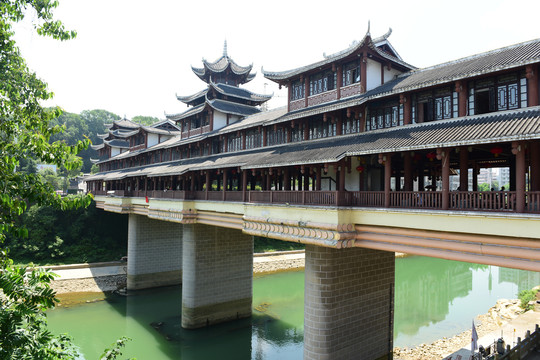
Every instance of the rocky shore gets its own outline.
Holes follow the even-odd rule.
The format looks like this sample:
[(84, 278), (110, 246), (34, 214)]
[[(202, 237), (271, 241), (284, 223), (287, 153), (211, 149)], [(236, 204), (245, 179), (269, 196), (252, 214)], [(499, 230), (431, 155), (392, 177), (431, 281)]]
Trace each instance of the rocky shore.
[[(453, 353), (463, 348), (469, 348), (472, 336), (471, 330), (467, 330), (453, 337), (440, 339), (430, 344), (421, 344), (413, 348), (394, 348), (394, 360), (440, 360)], [(475, 322), (478, 335), (479, 338), (499, 329), (503, 325), (525, 312), (520, 306), (520, 300), (510, 300), (502, 299), (497, 301), (496, 305), (489, 309), (488, 313), (476, 317)]]

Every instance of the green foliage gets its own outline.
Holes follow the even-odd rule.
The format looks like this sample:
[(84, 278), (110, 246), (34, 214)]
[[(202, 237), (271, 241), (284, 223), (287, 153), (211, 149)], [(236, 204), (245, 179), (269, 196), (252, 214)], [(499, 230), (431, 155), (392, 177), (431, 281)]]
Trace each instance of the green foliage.
[(45, 310), (54, 308), (56, 301), (54, 292), (50, 287), (50, 283), (56, 275), (47, 270), (40, 269), (28, 271), (26, 267), (15, 267), (3, 251), (0, 266), (0, 287), (3, 292), (0, 302), (1, 306), (0, 317), (0, 360), (12, 359), (31, 360), (75, 359), (79, 357), (78, 352), (67, 335), (54, 336), (46, 329), (46, 321)]
[[(45, 83), (29, 70), (13, 38), (13, 25), (28, 16), (32, 17), (34, 26), (38, 34), (66, 41), (76, 36), (75, 31), (66, 31), (61, 22), (54, 19), (52, 12), (58, 5), (58, 1), (42, 0), (2, 0), (0, 6), (0, 244), (8, 237), (20, 239), (28, 237), (28, 229), (18, 220), (27, 209), (28, 204), (51, 206), (62, 209), (72, 209), (88, 206), (92, 200), (91, 195), (63, 198), (57, 195), (53, 186), (35, 171), (35, 162), (52, 164), (70, 171), (80, 166), (82, 160), (75, 155), (90, 145), (90, 140), (67, 142), (50, 140), (62, 131), (63, 127), (51, 123), (52, 119), (58, 118), (62, 112), (60, 108), (46, 109), (41, 107), (40, 102), (53, 98)], [(78, 358), (78, 353), (67, 336), (55, 336), (47, 330), (45, 311), (55, 306), (55, 293), (49, 286), (54, 274), (41, 270), (27, 271), (26, 267), (16, 268), (7, 255), (7, 250), (1, 250), (0, 261), (0, 353), (0, 359), (34, 359), (45, 360)], [(56, 238), (48, 250), (56, 255), (61, 240)], [(22, 166), (30, 171), (20, 171)]]
[(518, 297), (521, 302), (520, 306), (527, 311), (532, 309), (534, 307), (530, 305), (529, 306), (529, 302), (535, 300), (536, 298), (537, 290), (523, 290), (518, 293)]
[(256, 236), (254, 239), (254, 252), (259, 253), (277, 251), (301, 250), (305, 249), (305, 245), (298, 243), (284, 241), (261, 237)]
[(48, 264), (95, 262), (117, 260), (126, 255), (127, 243), (127, 216), (119, 214), (106, 213), (95, 208), (95, 203), (88, 207), (63, 211), (47, 206), (32, 206), (20, 219), (21, 225), (28, 229), (28, 238), (22, 241), (16, 237), (8, 237), (6, 243), (9, 247), (11, 257), (18, 263), (36, 262), (41, 265)]
[(141, 125), (147, 125), (145, 126), (151, 125), (157, 122), (161, 121), (161, 120), (155, 117), (147, 116), (136, 116), (132, 118), (132, 121)]
[[(65, 113), (52, 120), (52, 124), (60, 127), (65, 130), (51, 137), (51, 141), (60, 141), (72, 145), (80, 141), (88, 140), (92, 143), (99, 143), (102, 141), (96, 136), (107, 131), (105, 124), (111, 123), (115, 120), (121, 119), (118, 115), (112, 113), (105, 110), (84, 110), (81, 114)], [(80, 151), (78, 155), (81, 159), (81, 166), (79, 171), (86, 173), (91, 171), (92, 164), (89, 158), (96, 157), (96, 151), (89, 148)], [(72, 177), (78, 174), (70, 176)]]
[[(493, 181), (492, 180), (491, 185), (488, 183), (484, 183), (478, 184), (478, 191), (482, 191), (484, 192), (491, 191), (492, 187), (493, 189), (493, 191), (498, 191), (500, 190), (499, 185), (497, 181)], [(504, 188), (507, 189), (508, 191), (508, 188)]]
[(103, 354), (101, 355), (100, 360), (112, 360), (117, 359), (118, 356), (122, 355), (121, 348), (125, 346), (127, 341), (131, 341), (131, 339), (127, 337), (121, 337), (121, 338), (111, 345), (111, 347), (105, 350)]
[(55, 190), (57, 190), (61, 189), (62, 180), (56, 173), (53, 169), (49, 168), (42, 168), (38, 173), (43, 179), (46, 182)]

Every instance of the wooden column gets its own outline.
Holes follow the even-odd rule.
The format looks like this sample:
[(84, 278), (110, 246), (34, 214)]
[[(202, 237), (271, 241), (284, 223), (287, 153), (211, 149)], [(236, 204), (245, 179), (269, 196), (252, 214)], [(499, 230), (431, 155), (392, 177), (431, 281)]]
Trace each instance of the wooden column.
[(455, 84), (455, 90), (458, 94), (458, 116), (461, 117), (466, 116), (467, 114), (468, 92), (466, 82), (462, 81), (456, 81)]
[(289, 172), (289, 168), (287, 167), (283, 170), (284, 182), (284, 190), (286, 191), (290, 191), (291, 189), (290, 176)]
[(342, 121), (342, 117), (340, 114), (337, 120), (336, 129), (336, 135), (342, 135), (342, 126), (343, 128)]
[(263, 127), (262, 130), (262, 137), (263, 135), (262, 139), (263, 143), (262, 146), (265, 147), (267, 146), (267, 127)]
[(222, 200), (225, 201), (226, 199), (227, 183), (228, 183), (227, 174), (227, 169), (224, 169), (223, 172), (223, 195)]
[(365, 93), (367, 90), (366, 91), (367, 85), (367, 55), (365, 52), (363, 55), (362, 53), (362, 58), (360, 66), (361, 70), (361, 78), (360, 82), (361, 86), (361, 93)]
[(344, 192), (345, 190), (345, 180), (346, 172), (344, 164), (342, 164), (339, 168), (339, 173), (338, 177), (339, 181), (339, 191)]
[(316, 170), (316, 189), (317, 191), (321, 191), (322, 185), (322, 171), (321, 166), (318, 166)]
[(247, 202), (247, 180), (248, 170), (244, 169), (242, 172), (242, 186), (243, 198), (243, 202)]
[(478, 191), (478, 171), (476, 163), (477, 162), (473, 160), (472, 163), (471, 168), (472, 166), (472, 187), (473, 185), (472, 191)]
[(438, 149), (438, 158), (440, 157), (442, 169), (442, 210), (448, 210), (450, 202), (449, 193), (449, 186), (450, 180), (449, 182), (450, 172), (450, 158), (449, 149)]
[(468, 191), (468, 147), (462, 146), (464, 147), (460, 147), (460, 191)]
[(539, 96), (539, 87), (538, 66), (536, 65), (527, 65), (526, 68), (527, 87), (528, 99), (528, 106), (538, 106), (540, 101)]
[[(391, 180), (392, 171), (391, 164), (391, 154), (387, 154), (383, 155), (382, 159), (384, 163), (384, 183), (385, 201), (385, 205), (383, 205), (387, 208), (390, 207)], [(382, 153), (378, 155), (381, 157)]]
[(205, 199), (208, 200), (208, 193), (210, 190), (211, 185), (210, 178), (210, 170), (207, 170), (205, 176), (205, 182), (206, 188), (205, 195)]
[(400, 104), (403, 104), (404, 118), (404, 125), (407, 125), (412, 123), (412, 115), (411, 98), (409, 94), (401, 94), (400, 97)]
[(342, 66), (337, 66), (337, 75), (336, 73), (337, 79), (337, 99), (339, 100), (341, 97), (341, 89), (343, 85), (342, 83), (343, 77), (343, 71)]
[(515, 174), (516, 178), (515, 182), (516, 186), (516, 212), (525, 212), (525, 205), (526, 171), (525, 154), (524, 143), (518, 142), (512, 142), (512, 152), (516, 157), (516, 169)]
[(305, 98), (304, 96), (305, 106), (303, 107), (308, 107), (308, 98), (310, 94), (309, 93), (309, 77), (306, 77), (304, 80), (304, 92)]
[(265, 189), (266, 190), (268, 191), (271, 190), (272, 185), (271, 183), (271, 179), (270, 170), (268, 170), (266, 174)]
[(304, 171), (304, 189), (302, 190), (307, 191), (309, 191), (309, 183), (310, 181), (309, 170), (307, 167)]
[(529, 143), (530, 159), (531, 183), (531, 191), (540, 191), (540, 143), (537, 139)]
[(404, 191), (413, 191), (413, 177), (412, 160), (411, 153), (409, 152), (405, 152), (404, 155)]

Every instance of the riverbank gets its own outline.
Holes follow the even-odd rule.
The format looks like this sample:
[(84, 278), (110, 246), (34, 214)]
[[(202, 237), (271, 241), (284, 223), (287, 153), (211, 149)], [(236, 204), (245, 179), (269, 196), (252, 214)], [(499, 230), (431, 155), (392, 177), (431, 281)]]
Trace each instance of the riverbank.
[[(540, 312), (532, 310), (525, 312), (520, 306), (520, 301), (516, 299), (510, 300), (502, 299), (497, 301), (496, 305), (489, 309), (488, 313), (480, 315), (475, 318), (475, 325), (478, 336), (478, 344), (486, 347), (492, 344), (502, 335), (507, 344), (514, 346), (513, 342), (517, 341), (517, 337), (523, 338), (527, 330), (534, 332), (535, 328), (535, 324), (540, 324)], [(472, 330), (468, 330), (449, 338), (440, 339), (430, 344), (421, 344), (413, 348), (394, 348), (394, 360), (439, 360), (468, 359), (471, 353), (471, 348)]]
[[(53, 286), (61, 296), (63, 306), (68, 306), (77, 302), (83, 302), (96, 301), (100, 299), (98, 295), (92, 295), (92, 292), (97, 293), (101, 292), (103, 299), (106, 295), (102, 293), (125, 287), (126, 278), (125, 274), (126, 263), (116, 262), (112, 267), (110, 263), (97, 264), (100, 266), (78, 265), (54, 267), (54, 271), (60, 274), (60, 279), (53, 281)], [(471, 331), (469, 330), (450, 338), (443, 338), (431, 344), (422, 344), (414, 348), (396, 348), (394, 359), (399, 360), (432, 360), (445, 358), (460, 350), (467, 352), (470, 348), (471, 336)], [(490, 343), (500, 336), (501, 327), (522, 312), (518, 305), (517, 300), (507, 301), (500, 300), (488, 313), (477, 317), (475, 321), (479, 338), (494, 333), (496, 334), (488, 338)], [(260, 254), (255, 255), (253, 261), (253, 271), (255, 275), (276, 272), (302, 270), (305, 265), (303, 250), (292, 252), (280, 252)], [(526, 325), (533, 331), (535, 323), (540, 323), (540, 313), (533, 313), (531, 318), (526, 321)], [(523, 336), (523, 332), (518, 332), (516, 336)], [(510, 334), (510, 331), (505, 331), (505, 334)]]
[[(114, 262), (88, 264), (77, 264), (53, 266), (48, 266), (44, 267), (52, 270), (59, 276), (52, 284), (52, 288), (59, 294), (87, 292), (106, 292), (126, 288), (126, 281), (127, 262), (116, 261)], [(294, 251), (281, 251), (261, 253), (255, 253), (253, 261), (253, 274), (258, 275), (286, 271), (295, 271), (304, 269), (305, 265), (305, 250), (296, 250)], [(408, 255), (401, 253), (396, 253), (396, 257), (404, 257)]]
[[(124, 262), (110, 262), (106, 263), (86, 264), (76, 264), (44, 267), (50, 269), (60, 276), (50, 286), (59, 294), (91, 292), (106, 292), (126, 288), (126, 276), (127, 264)], [(256, 275), (286, 271), (302, 270), (305, 266), (305, 254), (303, 250), (291, 251), (264, 253), (254, 254), (253, 265), (253, 273)]]

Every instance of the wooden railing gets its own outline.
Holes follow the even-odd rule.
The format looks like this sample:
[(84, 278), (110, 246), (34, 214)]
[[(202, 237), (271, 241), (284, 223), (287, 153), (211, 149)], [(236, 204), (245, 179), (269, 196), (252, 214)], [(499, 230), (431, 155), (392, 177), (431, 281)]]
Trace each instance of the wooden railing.
[[(207, 191), (153, 190), (143, 191), (112, 190), (90, 191), (95, 195), (99, 195), (123, 197), (141, 197), (184, 200), (203, 200), (241, 202), (245, 201), (251, 203), (284, 204), (323, 206), (378, 207), (385, 207), (385, 191), (379, 191), (275, 191), (248, 191), (244, 192), (240, 191)], [(449, 210), (466, 211), (485, 211), (512, 212), (516, 211), (516, 192), (512, 191), (496, 192), (497, 191), (479, 192), (454, 191), (449, 193)], [(442, 209), (443, 197), (442, 192), (432, 191), (415, 192), (411, 191), (390, 192), (390, 207), (395, 208), (422, 209)], [(525, 212), (540, 213), (540, 192), (525, 192)]]
[(527, 331), (525, 339), (523, 341), (519, 336), (517, 339), (517, 344), (514, 348), (510, 349), (510, 345), (508, 345), (506, 350), (503, 355), (496, 354), (495, 359), (500, 360), (519, 360), (524, 359), (535, 351), (538, 347), (540, 343), (540, 329), (537, 323), (534, 333), (531, 334), (530, 331)]
[(532, 192), (532, 191), (526, 193), (526, 210), (529, 212), (533, 212), (537, 213), (540, 212), (540, 192)]
[(347, 192), (345, 196), (345, 201), (348, 205), (352, 206), (373, 207), (384, 207), (385, 201), (385, 195), (384, 191), (364, 191), (362, 192)]

